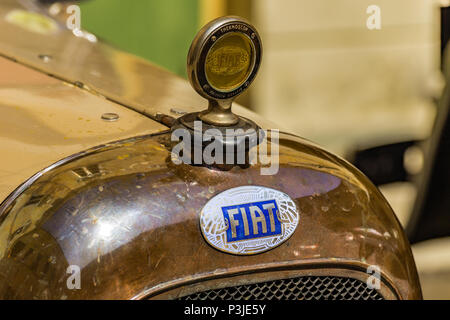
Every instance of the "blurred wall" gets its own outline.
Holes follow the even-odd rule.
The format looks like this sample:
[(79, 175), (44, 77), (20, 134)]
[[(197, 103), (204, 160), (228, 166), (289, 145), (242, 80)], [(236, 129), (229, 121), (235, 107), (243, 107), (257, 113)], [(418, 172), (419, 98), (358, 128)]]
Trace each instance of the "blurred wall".
[[(252, 107), (267, 117), (279, 123), (282, 128), (289, 129), (330, 149), (341, 154), (359, 144), (374, 144), (399, 140), (406, 138), (427, 136), (432, 123), (434, 112), (431, 98), (439, 66), (439, 11), (432, 1), (422, 0), (315, 0), (259, 0), (253, 2), (253, 20), (261, 32), (264, 46), (263, 64), (252, 93)], [(379, 5), (381, 16), (381, 30), (369, 30), (365, 24), (370, 15), (366, 11), (369, 5)]]

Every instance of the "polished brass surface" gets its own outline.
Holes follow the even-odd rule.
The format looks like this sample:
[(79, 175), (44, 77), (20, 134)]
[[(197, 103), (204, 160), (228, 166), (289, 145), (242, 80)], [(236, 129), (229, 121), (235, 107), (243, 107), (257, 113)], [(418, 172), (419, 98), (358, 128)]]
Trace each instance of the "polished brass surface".
[(13, 10), (4, 18), (10, 23), (15, 24), (23, 28), (30, 30), (31, 32), (35, 32), (43, 34), (53, 33), (58, 31), (58, 24), (52, 19), (44, 15), (32, 12), (25, 10)]
[[(261, 164), (256, 164), (244, 169), (237, 167), (227, 171), (214, 170), (199, 166), (175, 165), (170, 161), (170, 133), (119, 142), (96, 149), (52, 168), (24, 186), (22, 190), (2, 204), (0, 218), (0, 297), (14, 299), (20, 298), (57, 299), (127, 299), (175, 297), (182, 292), (234, 284), (244, 277), (247, 283), (269, 277), (273, 279), (306, 274), (323, 274), (365, 279), (368, 265), (379, 265), (383, 281), (380, 293), (387, 299), (421, 299), (419, 282), (410, 248), (399, 223), (382, 195), (363, 175), (346, 162), (301, 139), (285, 134), (280, 135), (280, 170), (275, 176), (260, 175)], [(209, 199), (222, 191), (242, 185), (268, 186), (287, 193), (297, 205), (301, 216), (298, 228), (288, 241), (270, 251), (252, 256), (236, 256), (222, 253), (208, 245), (201, 236), (198, 219), (201, 209)], [(81, 270), (81, 290), (68, 289), (66, 283), (69, 276), (66, 272), (68, 265), (78, 265)]]
[[(382, 278), (380, 294), (387, 299), (421, 299), (420, 285), (408, 242), (394, 214), (384, 198), (368, 179), (348, 163), (302, 139), (286, 134), (280, 136), (280, 170), (273, 176), (260, 175), (261, 164), (217, 170), (202, 166), (176, 165), (170, 159), (170, 132), (162, 133), (164, 126), (130, 110), (134, 109), (168, 126), (180, 115), (205, 109), (206, 101), (194, 93), (187, 82), (143, 60), (98, 42), (92, 42), (61, 28), (57, 32), (39, 33), (0, 18), (0, 54), (8, 58), (0, 61), (14, 71), (0, 74), (0, 106), (4, 111), (4, 138), (1, 142), (4, 189), (0, 195), (4, 197), (23, 182), (0, 206), (0, 299), (115, 299), (174, 298), (186, 292), (194, 293), (206, 289), (307, 274), (340, 276), (366, 280), (368, 265), (380, 266)], [(274, 188), (289, 195), (299, 208), (301, 219), (298, 228), (288, 241), (270, 251), (252, 256), (236, 256), (222, 253), (208, 245), (202, 237), (198, 220), (201, 209), (207, 201), (222, 191), (244, 185), (259, 185)], [(81, 289), (69, 288), (68, 266), (79, 266)], [(267, 129), (275, 126), (240, 107), (237, 112)], [(14, 0), (4, 0), (0, 5), (0, 17), (20, 7)], [(101, 119), (101, 115), (109, 112), (120, 114), (119, 121), (108, 122)], [(25, 68), (17, 63), (43, 71), (50, 76)], [(129, 137), (116, 143), (108, 142)]]
[[(0, 202), (4, 199), (16, 188), (35, 173), (61, 159), (95, 146), (117, 140), (140, 135), (160, 132), (168, 128), (134, 111), (95, 95), (72, 85), (26, 67), (7, 59), (0, 57), (0, 108), (2, 116), (0, 120)], [(121, 116), (119, 120), (112, 122), (108, 122), (101, 119), (104, 113), (114, 113)]]
[[(59, 78), (129, 107), (156, 120), (159, 114), (170, 115), (178, 118), (180, 114), (171, 113), (170, 109), (175, 108), (186, 113), (200, 111), (207, 108), (207, 101), (194, 92), (187, 81), (143, 59), (116, 49), (100, 41), (92, 42), (83, 37), (77, 37), (69, 30), (61, 28), (56, 32), (45, 34), (33, 32), (0, 18), (0, 54)], [(235, 104), (234, 111), (238, 114), (257, 122), (260, 126), (266, 128), (277, 127), (270, 122), (247, 109)], [(0, 5), (0, 17), (4, 17), (13, 10), (24, 8), (15, 0), (1, 0)], [(38, 57), (43, 54), (48, 55), (53, 58), (47, 62)]]

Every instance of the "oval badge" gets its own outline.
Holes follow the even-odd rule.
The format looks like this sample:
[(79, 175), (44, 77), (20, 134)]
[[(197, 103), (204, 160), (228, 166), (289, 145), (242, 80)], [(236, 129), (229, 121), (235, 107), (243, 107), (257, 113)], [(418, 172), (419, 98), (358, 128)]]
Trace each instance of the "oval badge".
[(299, 213), (295, 204), (289, 196), (282, 192), (270, 188), (259, 186), (243, 186), (227, 190), (213, 197), (203, 208), (200, 215), (200, 225), (202, 233), (207, 242), (215, 248), (224, 252), (240, 255), (248, 255), (260, 253), (271, 249), (285, 242), (295, 232), (299, 219)]

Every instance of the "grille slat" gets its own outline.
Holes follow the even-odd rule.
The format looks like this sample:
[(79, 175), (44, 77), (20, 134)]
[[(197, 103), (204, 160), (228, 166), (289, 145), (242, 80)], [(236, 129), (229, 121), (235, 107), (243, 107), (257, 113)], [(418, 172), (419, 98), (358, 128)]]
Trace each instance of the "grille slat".
[(211, 290), (195, 293), (179, 298), (181, 300), (383, 300), (383, 297), (374, 289), (369, 288), (365, 283), (359, 280), (350, 278), (330, 276), (304, 276), (300, 277), (270, 281)]

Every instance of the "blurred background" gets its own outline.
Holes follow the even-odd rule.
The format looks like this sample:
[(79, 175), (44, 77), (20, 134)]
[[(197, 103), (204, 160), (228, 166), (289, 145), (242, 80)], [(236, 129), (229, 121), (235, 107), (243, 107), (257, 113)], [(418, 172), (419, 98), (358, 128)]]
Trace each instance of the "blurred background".
[[(440, 10), (437, 2), (429, 0), (321, 0), (317, 1), (299, 0), (169, 0), (143, 1), (91, 0), (81, 2), (82, 27), (120, 48), (150, 60), (181, 76), (186, 77), (186, 57), (191, 41), (200, 27), (217, 16), (235, 14), (248, 18), (260, 31), (264, 46), (264, 58), (260, 73), (248, 94), (240, 99), (240, 103), (277, 122), (285, 128), (314, 141), (341, 155), (353, 150), (355, 145), (396, 141), (399, 137), (420, 139), (429, 135), (435, 114), (433, 100), (439, 96), (443, 87), (443, 78), (440, 72)], [(369, 30), (365, 23), (370, 16), (365, 9), (374, 4), (380, 7), (381, 30)]]
[[(408, 231), (421, 278), (425, 298), (450, 299), (450, 242), (449, 233), (418, 235), (416, 226), (423, 222), (417, 212), (419, 194), (424, 194), (417, 184), (431, 151), (420, 144), (431, 137), (439, 111), (445, 80), (443, 69), (444, 51), (450, 32), (450, 1), (446, 0), (223, 0), (155, 0), (148, 1), (88, 0), (80, 2), (82, 27), (115, 46), (149, 60), (181, 76), (186, 78), (186, 56), (191, 42), (197, 31), (208, 21), (223, 15), (238, 15), (249, 19), (260, 31), (264, 48), (263, 62), (259, 74), (250, 90), (239, 98), (238, 102), (270, 119), (286, 131), (290, 131), (315, 142), (354, 163), (377, 184), (392, 206), (402, 224)], [(366, 10), (373, 4), (379, 7), (380, 29), (370, 30), (366, 24), (372, 13)], [(449, 214), (433, 220), (435, 224), (450, 221), (449, 208), (439, 208)], [(441, 197), (450, 197), (440, 189)], [(408, 226), (413, 219), (414, 227)]]

